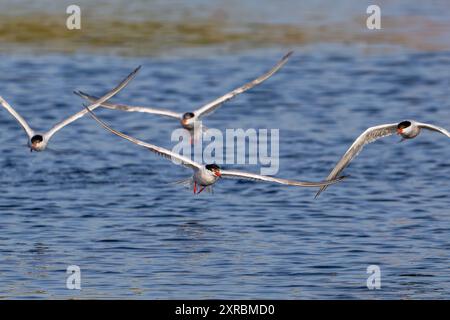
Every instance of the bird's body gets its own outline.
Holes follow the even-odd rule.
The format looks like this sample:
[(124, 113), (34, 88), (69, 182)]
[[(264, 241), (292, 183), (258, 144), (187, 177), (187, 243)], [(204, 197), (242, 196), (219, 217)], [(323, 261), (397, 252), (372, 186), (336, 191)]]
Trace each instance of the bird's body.
[[(196, 133), (200, 134), (205, 130), (201, 123), (201, 119), (214, 111), (224, 103), (230, 100), (236, 96), (252, 88), (268, 79), (282, 67), (288, 60), (292, 53), (293, 52), (289, 52), (271, 69), (267, 72), (259, 77), (218, 98), (196, 110), (183, 113), (179, 113), (168, 110), (138, 106), (133, 106), (121, 104), (115, 104), (107, 102), (101, 104), (102, 107), (110, 109), (132, 112), (139, 112), (146, 113), (168, 117), (178, 120), (181, 125), (184, 129), (188, 130), (192, 137), (197, 141)], [(94, 96), (81, 92), (76, 93), (83, 98), (91, 102), (98, 100), (98, 98)]]
[[(94, 119), (103, 127), (107, 130), (125, 139), (148, 149), (153, 152), (166, 158), (171, 159), (174, 163), (182, 165), (193, 170), (193, 176), (190, 178), (182, 181), (183, 184), (187, 182), (191, 183), (192, 182), (194, 186), (194, 193), (201, 193), (206, 187), (210, 187), (216, 183), (221, 178), (233, 178), (251, 180), (270, 182), (287, 185), (306, 187), (319, 187), (336, 183), (345, 178), (343, 176), (329, 181), (315, 182), (309, 182), (297, 181), (266, 176), (245, 172), (233, 170), (224, 170), (215, 164), (202, 165), (188, 158), (161, 147), (139, 140), (109, 127), (106, 123), (96, 117), (94, 113), (90, 110), (88, 110)], [(196, 191), (198, 187), (200, 190)]]
[(199, 185), (203, 187), (209, 186), (212, 185), (217, 182), (217, 181), (220, 177), (209, 170), (204, 167), (201, 168), (196, 170), (195, 169), (193, 176), (193, 181)]
[[(434, 131), (442, 134), (450, 138), (450, 134), (446, 129), (433, 125), (419, 122), (412, 120), (406, 120), (399, 123), (386, 124), (372, 127), (363, 132), (354, 142), (335, 166), (327, 178), (326, 180), (333, 179), (341, 174), (341, 173), (362, 150), (364, 146), (381, 138), (396, 134), (396, 133), (402, 137), (402, 141), (412, 139), (418, 136), (423, 129)], [(328, 187), (326, 186), (320, 188), (316, 196), (317, 197)]]
[[(88, 111), (84, 108), (79, 112), (53, 126), (50, 130), (44, 133), (38, 133), (33, 130), (21, 115), (14, 110), (9, 104), (9, 103), (0, 96), (0, 103), (17, 121), (22, 127), (27, 135), (28, 139), (27, 144), (31, 151), (42, 151), (46, 149), (50, 140), (54, 134), (69, 124), (85, 115)], [(129, 74), (119, 85), (100, 98), (94, 101), (88, 107), (90, 111), (98, 107), (121, 90), (134, 78), (140, 67)]]

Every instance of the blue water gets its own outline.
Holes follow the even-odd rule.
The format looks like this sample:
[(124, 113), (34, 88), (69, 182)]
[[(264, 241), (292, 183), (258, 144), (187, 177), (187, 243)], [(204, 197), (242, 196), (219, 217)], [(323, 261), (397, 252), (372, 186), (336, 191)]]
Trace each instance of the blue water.
[[(1, 184), (0, 216), (0, 298), (193, 298), (340, 299), (344, 298), (413, 299), (450, 297), (450, 198), (450, 146), (448, 138), (426, 131), (416, 139), (398, 145), (398, 137), (390, 137), (369, 145), (344, 172), (352, 176), (314, 200), (315, 189), (289, 187), (251, 182), (219, 181), (213, 194), (203, 193), (197, 196), (171, 182), (187, 177), (191, 172), (105, 131), (87, 116), (57, 133), (46, 152), (30, 153), (22, 130), (3, 108), (0, 112)], [(335, 163), (357, 136), (369, 126), (412, 118), (450, 128), (450, 103), (448, 97), (450, 52), (368, 52), (354, 48), (330, 47), (298, 50), (288, 64), (270, 80), (228, 103), (205, 120), (210, 128), (280, 128), (280, 177), (317, 181), (325, 178)], [(1, 55), (0, 60), (0, 94), (36, 128), (45, 130), (61, 119), (80, 110), (82, 101), (71, 93), (75, 88), (102, 95), (136, 66), (142, 64), (143, 68), (135, 80), (114, 100), (187, 112), (266, 71), (285, 51), (276, 49), (196, 57), (134, 58), (94, 55)], [(172, 120), (146, 115), (99, 109), (96, 113), (117, 129), (171, 149), (170, 134), (178, 126)], [(66, 285), (66, 267), (74, 264), (81, 267), (81, 290), (67, 290)], [(368, 290), (366, 268), (374, 263), (381, 268), (381, 290)], [(259, 173), (259, 166), (230, 166)]]

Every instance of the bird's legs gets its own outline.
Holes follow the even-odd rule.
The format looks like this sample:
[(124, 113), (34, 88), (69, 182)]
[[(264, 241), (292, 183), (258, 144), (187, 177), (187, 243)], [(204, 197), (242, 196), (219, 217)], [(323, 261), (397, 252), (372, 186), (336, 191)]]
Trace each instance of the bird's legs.
[(197, 184), (194, 180), (194, 185), (193, 190), (194, 194), (200, 194), (206, 187), (207, 186), (203, 186), (197, 193)]
[(204, 185), (197, 194), (199, 194), (206, 188)]

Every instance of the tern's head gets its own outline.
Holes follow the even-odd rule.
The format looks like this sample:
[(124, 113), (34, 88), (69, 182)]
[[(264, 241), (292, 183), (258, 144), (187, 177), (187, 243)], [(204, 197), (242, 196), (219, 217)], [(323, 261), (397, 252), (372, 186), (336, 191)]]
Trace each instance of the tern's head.
[(218, 165), (214, 164), (209, 164), (205, 166), (206, 169), (213, 173), (216, 177), (220, 177), (221, 176), (220, 167)]
[(31, 150), (39, 150), (42, 143), (44, 139), (42, 135), (34, 135), (31, 139), (31, 147), (30, 145)]
[(186, 112), (188, 113), (184, 113), (181, 120), (181, 125), (182, 123), (183, 127), (188, 128), (188, 129), (193, 127), (194, 117), (195, 119), (195, 114), (191, 112)]
[(401, 121), (397, 126), (397, 134), (404, 135), (408, 135), (408, 133), (410, 133), (412, 126), (412, 125), (411, 121)]
[(183, 119), (186, 120), (190, 119), (195, 117), (194, 113), (190, 112), (185, 113), (183, 115)]

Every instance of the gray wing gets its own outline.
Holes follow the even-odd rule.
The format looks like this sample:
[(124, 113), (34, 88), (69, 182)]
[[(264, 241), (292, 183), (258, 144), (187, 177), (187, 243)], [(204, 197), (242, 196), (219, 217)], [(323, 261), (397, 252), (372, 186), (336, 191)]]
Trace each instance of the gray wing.
[(25, 131), (28, 136), (30, 139), (34, 136), (34, 132), (30, 127), (28, 124), (21, 115), (16, 112), (9, 104), (9, 103), (0, 96), (0, 102), (3, 107), (15, 118)]
[(450, 138), (450, 133), (445, 129), (434, 125), (423, 123), (417, 123), (417, 125), (421, 128), (427, 129), (433, 131), (438, 132)]
[(220, 170), (221, 176), (225, 178), (235, 178), (248, 180), (252, 180), (276, 183), (286, 185), (305, 187), (318, 187), (325, 186), (336, 183), (340, 181), (346, 177), (341, 177), (327, 181), (317, 182), (311, 182), (297, 181), (285, 179), (277, 178), (269, 176), (260, 175), (252, 173), (245, 172), (232, 170)]
[[(140, 66), (132, 72), (118, 85), (106, 94), (96, 101), (90, 105), (89, 104), (89, 109), (93, 110), (100, 106), (104, 102), (112, 97), (119, 92), (135, 77), (141, 66)], [(85, 108), (65, 120), (57, 124), (49, 130), (46, 134), (48, 141), (55, 133), (69, 124), (82, 117), (88, 112)]]
[(250, 89), (263, 82), (269, 78), (281, 68), (288, 60), (291, 55), (292, 55), (293, 51), (288, 52), (275, 66), (266, 73), (250, 82), (249, 82), (242, 86), (232, 91), (209, 103), (194, 111), (195, 116), (200, 117), (204, 116), (210, 113), (216, 109), (222, 104), (227, 101), (244, 92)]
[(114, 134), (119, 136), (140, 146), (142, 146), (159, 155), (171, 160), (176, 164), (180, 164), (186, 167), (196, 170), (201, 168), (202, 166), (189, 158), (185, 157), (173, 152), (161, 147), (148, 143), (142, 141), (127, 135), (112, 128), (103, 121), (98, 118), (92, 111), (86, 108), (86, 112), (89, 112), (94, 119), (103, 127)]
[[(116, 104), (105, 102), (100, 105), (105, 108), (130, 112), (138, 112), (154, 114), (179, 119), (182, 117), (182, 114), (174, 112), (169, 110), (163, 109), (158, 109), (154, 108), (137, 106), (133, 106), (121, 104)], [(85, 99), (91, 102), (96, 102), (99, 98), (80, 91), (79, 91), (74, 93)]]
[[(396, 123), (394, 124), (386, 124), (373, 127), (368, 129), (357, 138), (337, 164), (331, 172), (327, 178), (327, 180), (333, 179), (337, 177), (362, 150), (365, 145), (375, 141), (383, 137), (389, 136), (396, 133), (397, 125)], [(325, 190), (327, 186), (325, 186), (320, 189), (316, 195), (316, 198)]]

